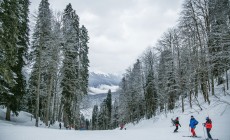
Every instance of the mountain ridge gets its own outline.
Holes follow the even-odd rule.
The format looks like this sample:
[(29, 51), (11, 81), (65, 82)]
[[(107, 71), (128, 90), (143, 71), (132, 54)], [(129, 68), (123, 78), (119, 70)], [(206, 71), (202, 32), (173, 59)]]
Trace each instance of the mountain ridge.
[(117, 86), (118, 86), (121, 80), (121, 76), (113, 74), (107, 73), (108, 74), (104, 73), (99, 73), (93, 72), (89, 72), (89, 87), (93, 87), (96, 88), (100, 86), (101, 85)]

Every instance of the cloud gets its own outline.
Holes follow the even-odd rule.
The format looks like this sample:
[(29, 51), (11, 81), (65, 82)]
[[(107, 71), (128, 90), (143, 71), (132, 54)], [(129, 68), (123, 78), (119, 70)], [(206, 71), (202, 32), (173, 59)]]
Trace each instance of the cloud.
[[(57, 1), (55, 0), (49, 0), (52, 9), (56, 9), (63, 11), (68, 3), (71, 3), (76, 12), (80, 18), (80, 24), (85, 25), (88, 31), (90, 39), (89, 42), (89, 48), (90, 70), (93, 71), (101, 71), (107, 73), (124, 73), (127, 68), (133, 64), (146, 48), (156, 43), (156, 42), (168, 28), (175, 26), (177, 22), (182, 0), (96, 0), (68, 0), (70, 1), (62, 0)], [(37, 9), (38, 5), (37, 0), (31, 0), (31, 9)]]

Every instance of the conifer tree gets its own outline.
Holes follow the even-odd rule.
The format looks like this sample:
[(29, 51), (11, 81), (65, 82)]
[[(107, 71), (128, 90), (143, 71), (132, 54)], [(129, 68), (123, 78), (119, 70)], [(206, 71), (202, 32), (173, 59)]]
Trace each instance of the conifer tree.
[(111, 121), (111, 125), (112, 129), (114, 129), (118, 127), (119, 123), (119, 111), (118, 113), (119, 109), (119, 106), (118, 101), (119, 100), (115, 99), (112, 109), (112, 114), (111, 119), (112, 117)]
[(112, 108), (112, 99), (111, 90), (109, 90), (107, 96), (106, 101), (105, 99), (107, 111), (106, 114), (107, 115), (106, 118), (107, 129), (111, 129), (111, 122)]
[(72, 124), (76, 125), (77, 121), (76, 117), (80, 118), (79, 105), (80, 105), (79, 100), (79, 95), (81, 90), (80, 88), (79, 77), (81, 76), (79, 72), (79, 66), (80, 68), (79, 61), (80, 63), (79, 56), (80, 49), (79, 40), (79, 20), (78, 16), (72, 8), (71, 4), (68, 4), (65, 10), (64, 9), (63, 22), (63, 27), (64, 47), (63, 74), (63, 79), (61, 83), (62, 89), (63, 87), (62, 96), (64, 116), (64, 126)]
[(98, 128), (98, 114), (99, 116), (98, 112), (99, 114), (98, 106), (96, 105), (94, 105), (92, 115), (92, 130), (97, 130)]
[[(46, 83), (49, 78), (47, 76), (47, 66), (49, 65), (50, 55), (50, 49), (52, 41), (52, 29), (51, 25), (52, 15), (51, 11), (49, 8), (49, 4), (48, 0), (42, 0), (39, 5), (38, 14), (36, 21), (36, 23), (33, 35), (32, 48), (32, 52), (33, 60), (32, 60), (34, 63), (33, 68), (30, 79), (30, 92), (31, 94), (36, 93), (36, 111), (35, 113), (36, 121), (35, 125), (38, 127), (39, 112), (41, 111), (40, 106), (44, 109), (41, 110), (44, 111), (42, 114), (45, 114), (45, 110), (46, 106), (44, 104), (40, 104), (43, 102), (41, 101), (45, 101), (47, 94), (47, 85)], [(43, 98), (41, 98), (42, 95)]]
[(25, 81), (22, 70), (25, 63), (23, 57), (25, 57), (27, 50), (29, 40), (28, 39), (28, 11), (29, 1), (25, 0), (21, 1), (15, 0), (8, 1), (4, 1), (0, 3), (0, 43), (1, 46), (0, 51), (0, 60), (1, 64), (0, 71), (0, 79), (1, 83), (0, 88), (1, 90), (0, 95), (1, 99), (0, 100), (0, 104), (7, 106), (6, 120), (10, 120), (10, 112), (12, 111), (17, 114), (20, 109), (20, 104), (22, 97), (25, 93)]
[(88, 54), (88, 48), (89, 50), (88, 44), (89, 38), (87, 28), (86, 30), (85, 26), (82, 26), (80, 29), (80, 49), (79, 53), (81, 65), (80, 71), (81, 79), (81, 85), (83, 94), (87, 94), (88, 82), (89, 75), (88, 72), (89, 63)]
[(145, 79), (144, 91), (145, 103), (146, 109), (145, 114), (147, 119), (151, 118), (154, 114), (155, 117), (158, 104), (158, 98), (156, 86), (156, 79), (154, 73), (155, 69), (154, 68), (154, 60), (156, 61), (154, 57), (154, 55), (151, 49), (148, 49), (144, 55), (142, 59), (143, 63), (144, 75)]

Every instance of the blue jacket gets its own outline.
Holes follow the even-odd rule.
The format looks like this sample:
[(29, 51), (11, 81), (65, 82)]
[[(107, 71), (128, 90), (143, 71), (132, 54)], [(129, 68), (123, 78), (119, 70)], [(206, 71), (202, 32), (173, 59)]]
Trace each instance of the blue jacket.
[(195, 118), (191, 118), (190, 121), (190, 122), (189, 126), (194, 129), (198, 123), (198, 122)]

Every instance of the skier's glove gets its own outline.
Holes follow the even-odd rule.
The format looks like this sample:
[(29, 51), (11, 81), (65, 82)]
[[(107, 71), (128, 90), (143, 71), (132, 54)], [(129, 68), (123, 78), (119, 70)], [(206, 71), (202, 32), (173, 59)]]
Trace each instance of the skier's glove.
[(205, 123), (203, 123), (204, 128), (205, 127)]

